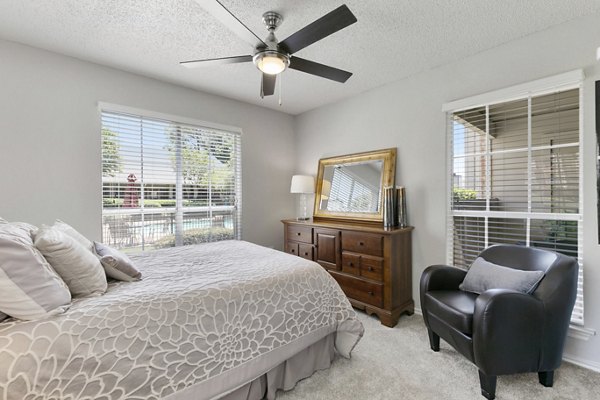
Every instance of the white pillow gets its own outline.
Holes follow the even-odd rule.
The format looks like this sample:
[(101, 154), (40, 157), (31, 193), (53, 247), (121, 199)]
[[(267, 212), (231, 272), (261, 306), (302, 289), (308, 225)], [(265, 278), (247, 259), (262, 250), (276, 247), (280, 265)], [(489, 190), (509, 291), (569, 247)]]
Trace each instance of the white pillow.
[(12, 223), (0, 224), (0, 312), (19, 319), (28, 320), (40, 319), (66, 311), (70, 305), (71, 295), (66, 285), (48, 263), (41, 253), (34, 247), (27, 224)]
[(70, 236), (55, 228), (44, 226), (35, 233), (35, 239), (34, 243), (51, 265), (62, 278), (69, 288), (70, 292), (74, 296), (100, 295), (107, 290), (107, 280), (103, 269), (98, 258), (81, 244)]
[(94, 246), (92, 242), (68, 224), (58, 219), (56, 219), (52, 227), (59, 230), (74, 239), (78, 242), (84, 247), (93, 253), (94, 251)]

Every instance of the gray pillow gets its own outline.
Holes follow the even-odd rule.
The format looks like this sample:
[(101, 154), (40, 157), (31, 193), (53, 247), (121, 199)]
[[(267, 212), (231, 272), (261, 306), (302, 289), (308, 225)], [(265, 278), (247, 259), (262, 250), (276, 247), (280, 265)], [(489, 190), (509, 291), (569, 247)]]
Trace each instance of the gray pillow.
[(468, 271), (464, 280), (459, 287), (461, 290), (480, 294), (489, 289), (509, 289), (529, 294), (533, 292), (544, 276), (544, 271), (525, 271), (502, 266), (489, 262), (479, 256), (473, 263)]
[(141, 279), (142, 274), (137, 269), (129, 258), (124, 254), (104, 244), (98, 242), (94, 242), (95, 250), (106, 273), (106, 275), (114, 279), (130, 282)]

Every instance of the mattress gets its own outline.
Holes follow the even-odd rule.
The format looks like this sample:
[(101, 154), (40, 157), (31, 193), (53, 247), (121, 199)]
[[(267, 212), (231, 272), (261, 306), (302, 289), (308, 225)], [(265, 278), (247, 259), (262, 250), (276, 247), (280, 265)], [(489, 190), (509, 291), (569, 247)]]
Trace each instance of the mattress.
[(77, 299), (65, 314), (38, 321), (5, 321), (0, 324), (0, 399), (134, 399), (185, 398), (186, 393), (198, 399), (217, 399), (240, 388), (328, 335), (335, 335), (335, 351), (347, 358), (364, 331), (347, 299), (335, 281), (317, 264), (295, 256), (242, 241), (225, 241), (153, 251), (131, 257), (142, 272), (144, 279), (136, 282), (113, 282), (104, 296)]

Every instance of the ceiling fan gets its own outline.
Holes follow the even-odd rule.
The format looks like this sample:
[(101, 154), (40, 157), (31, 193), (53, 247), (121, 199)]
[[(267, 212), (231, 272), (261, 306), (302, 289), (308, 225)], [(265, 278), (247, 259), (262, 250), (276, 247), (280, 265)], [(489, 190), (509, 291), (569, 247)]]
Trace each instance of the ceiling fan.
[(306, 47), (356, 22), (356, 18), (345, 4), (341, 6), (306, 26), (282, 41), (278, 42), (274, 33), (283, 20), (282, 16), (278, 13), (270, 11), (264, 13), (262, 19), (269, 33), (263, 41), (236, 17), (218, 0), (196, 0), (203, 8), (241, 38), (253, 46), (253, 55), (246, 55), (208, 59), (186, 61), (179, 63), (183, 66), (190, 68), (205, 66), (212, 66), (235, 63), (253, 62), (262, 73), (261, 98), (274, 94), (277, 75), (289, 68), (343, 83), (350, 77), (352, 73), (298, 57), (293, 54)]

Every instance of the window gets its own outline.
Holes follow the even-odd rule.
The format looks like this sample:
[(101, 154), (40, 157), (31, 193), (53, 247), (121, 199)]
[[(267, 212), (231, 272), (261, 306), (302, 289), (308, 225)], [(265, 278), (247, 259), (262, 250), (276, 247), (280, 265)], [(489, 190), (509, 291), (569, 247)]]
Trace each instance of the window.
[(468, 267), (483, 249), (494, 244), (517, 244), (548, 249), (577, 258), (580, 264), (579, 291), (571, 323), (583, 324), (582, 214), (580, 153), (582, 138), (580, 115), (580, 81), (570, 85), (515, 97), (508, 101), (490, 101), (478, 105), (448, 111), (450, 200), (448, 226), (448, 261), (456, 266)]
[(240, 238), (241, 212), (241, 145), (240, 134), (190, 124), (126, 113), (103, 110), (101, 114), (103, 209), (102, 207), (102, 240), (109, 245), (129, 251), (145, 250), (212, 241)]

